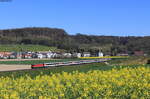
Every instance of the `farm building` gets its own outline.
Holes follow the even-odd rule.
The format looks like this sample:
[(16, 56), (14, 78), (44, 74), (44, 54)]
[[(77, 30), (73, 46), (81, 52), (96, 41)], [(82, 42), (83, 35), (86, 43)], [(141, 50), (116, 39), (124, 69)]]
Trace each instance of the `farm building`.
[(97, 54), (98, 57), (103, 57), (103, 53), (102, 52), (98, 52), (98, 56)]
[(91, 56), (90, 52), (83, 52), (82, 55), (82, 57), (90, 57)]
[(72, 57), (79, 58), (81, 57), (81, 53), (74, 53), (73, 52)]
[(72, 56), (72, 54), (70, 53), (64, 53), (63, 52), (62, 57), (67, 58), (71, 58)]
[(127, 53), (119, 53), (115, 56), (129, 56), (129, 54)]
[(144, 56), (144, 52), (142, 51), (134, 51), (134, 55), (137, 56)]
[(4, 58), (5, 59), (10, 57), (12, 53), (13, 52), (0, 52), (0, 58)]

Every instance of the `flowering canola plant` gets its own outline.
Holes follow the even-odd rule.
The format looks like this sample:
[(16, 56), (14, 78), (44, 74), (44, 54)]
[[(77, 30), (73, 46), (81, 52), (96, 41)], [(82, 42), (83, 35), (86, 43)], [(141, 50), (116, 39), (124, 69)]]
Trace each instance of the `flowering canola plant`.
[(33, 78), (27, 75), (22, 77), (17, 78), (9, 77), (1, 77), (0, 80), (0, 99), (101, 99), (99, 98), (106, 99), (124, 99), (128, 98), (133, 99), (149, 99), (150, 97), (150, 68), (148, 67), (140, 67), (136, 68), (130, 68), (114, 69), (106, 71), (96, 70), (94, 70), (84, 73), (76, 71), (69, 73), (65, 72), (47, 75), (40, 75)]

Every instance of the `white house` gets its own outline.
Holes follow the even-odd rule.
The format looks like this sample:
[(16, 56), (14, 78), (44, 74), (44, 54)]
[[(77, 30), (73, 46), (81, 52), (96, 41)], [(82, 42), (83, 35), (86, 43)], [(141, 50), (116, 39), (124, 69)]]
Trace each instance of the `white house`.
[(63, 53), (63, 56), (69, 58), (71, 58), (72, 54), (70, 53)]
[(98, 52), (98, 57), (103, 57), (104, 56), (102, 52)]
[(44, 56), (40, 53), (36, 55), (38, 56), (37, 57), (40, 59), (44, 58), (42, 57)]
[(90, 57), (91, 56), (90, 52), (83, 52), (83, 55), (81, 56), (86, 57)]
[(55, 58), (57, 55), (57, 53), (52, 53), (52, 58)]
[(72, 56), (78, 58), (82, 57), (81, 56), (81, 53), (73, 53)]
[(81, 57), (81, 53), (77, 53), (77, 57), (80, 58)]
[(49, 52), (45, 55), (47, 55), (47, 58), (53, 58), (54, 57), (54, 53), (50, 52)]

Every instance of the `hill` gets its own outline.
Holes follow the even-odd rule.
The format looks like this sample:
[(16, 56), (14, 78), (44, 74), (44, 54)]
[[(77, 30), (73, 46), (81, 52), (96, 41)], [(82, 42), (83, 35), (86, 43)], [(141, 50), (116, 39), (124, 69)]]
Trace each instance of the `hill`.
[(0, 43), (1, 45), (10, 44), (17, 44), (21, 45), (22, 44), (26, 45), (27, 44), (38, 45), (42, 45), (56, 47), (56, 48), (63, 49), (67, 50), (71, 52), (77, 51), (78, 52), (88, 51), (93, 52), (93, 53), (99, 51), (97, 50), (101, 50), (106, 54), (110, 54), (114, 55), (118, 53), (127, 53), (131, 54), (135, 51), (143, 51), (148, 54), (150, 54), (150, 36), (140, 37), (129, 36), (129, 37), (110, 36), (104, 36), (88, 35), (84, 35), (79, 33), (75, 35), (68, 35), (66, 31), (62, 29), (52, 28), (41, 28), (35, 27), (37, 28), (26, 28), (14, 29), (0, 30)]
[(0, 52), (7, 52), (11, 51), (9, 52), (14, 51), (18, 51), (16, 52), (21, 51), (35, 51), (33, 52), (42, 51), (60, 51), (60, 49), (55, 48), (57, 47), (52, 47), (41, 45), (0, 45)]

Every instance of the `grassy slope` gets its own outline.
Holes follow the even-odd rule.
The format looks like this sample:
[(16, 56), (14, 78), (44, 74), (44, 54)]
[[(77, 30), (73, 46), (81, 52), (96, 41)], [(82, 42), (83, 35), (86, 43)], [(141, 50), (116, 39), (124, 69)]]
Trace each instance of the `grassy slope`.
[(146, 57), (142, 56), (138, 57), (134, 56), (135, 57), (131, 57), (124, 59), (116, 59), (109, 62), (110, 64), (117, 65), (134, 65), (141, 64), (139, 65), (146, 64), (148, 60), (149, 59), (150, 59), (149, 57)]
[(60, 50), (54, 47), (51, 47), (39, 45), (0, 45), (0, 50), (1, 52), (6, 51), (6, 52), (9, 51), (7, 52), (11, 51), (9, 52), (16, 51), (22, 51), (20, 50), (25, 51), (49, 51), (49, 50), (53, 51)]

